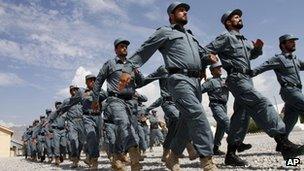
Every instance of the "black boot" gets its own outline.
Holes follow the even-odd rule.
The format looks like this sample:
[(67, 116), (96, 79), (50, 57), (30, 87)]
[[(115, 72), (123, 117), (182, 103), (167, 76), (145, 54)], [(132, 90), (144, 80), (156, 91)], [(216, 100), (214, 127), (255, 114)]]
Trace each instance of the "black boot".
[(282, 148), (280, 144), (277, 144), (276, 149), (274, 149), (278, 152), (281, 152), (281, 148)]
[(219, 150), (219, 146), (214, 145), (213, 151), (214, 155), (224, 155), (225, 153), (223, 151)]
[(249, 164), (244, 160), (237, 156), (235, 153), (237, 149), (237, 146), (235, 145), (228, 145), (228, 148), (227, 153), (225, 159), (225, 163), (226, 165), (237, 166), (249, 166)]
[(45, 158), (45, 156), (40, 156), (40, 162), (44, 162)]
[(242, 152), (246, 150), (248, 150), (253, 147), (252, 146), (251, 144), (240, 143), (240, 144), (237, 149), (237, 152)]
[(300, 155), (303, 155), (304, 153), (304, 146), (299, 145), (295, 144), (288, 140), (287, 136), (282, 135), (278, 135), (280, 136), (275, 137), (275, 141), (277, 142), (277, 146), (281, 147), (281, 153), (285, 161), (286, 160), (292, 158), (294, 158)]

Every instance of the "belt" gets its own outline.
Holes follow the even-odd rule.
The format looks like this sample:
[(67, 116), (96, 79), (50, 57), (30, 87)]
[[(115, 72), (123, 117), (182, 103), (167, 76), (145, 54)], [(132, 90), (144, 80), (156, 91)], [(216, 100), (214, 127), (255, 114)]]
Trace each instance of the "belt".
[(53, 130), (54, 129), (62, 130), (66, 128), (62, 127), (52, 126)]
[(102, 114), (99, 112), (84, 112), (83, 115), (92, 116), (100, 116)]
[(290, 87), (295, 87), (301, 89), (302, 89), (302, 85), (300, 84), (296, 84), (288, 82), (285, 83), (281, 86), (285, 88)]
[(104, 120), (104, 123), (114, 124), (114, 122), (109, 120)]
[(37, 135), (45, 136), (45, 133), (40, 133)]
[(126, 95), (118, 94), (113, 92), (109, 92), (108, 95), (110, 96), (119, 98), (125, 100), (130, 100), (134, 97), (131, 95)]
[(228, 70), (227, 71), (228, 75), (232, 74), (233, 73), (239, 73), (247, 75), (251, 75), (251, 70), (250, 69), (242, 68), (232, 68)]
[(218, 100), (214, 99), (215, 100), (210, 100), (210, 103), (214, 103), (226, 105), (227, 103), (227, 102), (222, 100)]
[(173, 97), (171, 96), (167, 96), (163, 98), (165, 102), (166, 101), (173, 101)]
[(201, 78), (203, 74), (203, 72), (199, 70), (186, 69), (176, 68), (167, 68), (169, 74), (182, 74), (188, 76), (188, 77)]

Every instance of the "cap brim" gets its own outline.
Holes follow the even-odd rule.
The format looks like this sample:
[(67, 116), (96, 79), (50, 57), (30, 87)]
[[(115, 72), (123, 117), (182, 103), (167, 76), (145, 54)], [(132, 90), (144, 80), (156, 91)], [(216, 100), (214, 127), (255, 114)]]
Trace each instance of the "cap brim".
[(175, 7), (172, 12), (177, 8), (179, 7), (183, 7), (187, 10), (185, 11), (189, 11), (190, 7), (188, 4), (184, 3), (181, 3)]
[(120, 44), (124, 44), (128, 46), (130, 43), (128, 40), (124, 40), (119, 42), (114, 46), (116, 47)]
[(94, 76), (90, 77), (87, 77), (86, 80), (94, 78), (92, 79), (96, 79), (96, 77)]
[(70, 90), (79, 89), (78, 87), (70, 87)]
[(299, 38), (294, 37), (292, 38), (286, 40), (299, 40)]
[(230, 14), (228, 18), (234, 15), (239, 15), (241, 18), (242, 14), (242, 11), (240, 9), (237, 9), (233, 10)]

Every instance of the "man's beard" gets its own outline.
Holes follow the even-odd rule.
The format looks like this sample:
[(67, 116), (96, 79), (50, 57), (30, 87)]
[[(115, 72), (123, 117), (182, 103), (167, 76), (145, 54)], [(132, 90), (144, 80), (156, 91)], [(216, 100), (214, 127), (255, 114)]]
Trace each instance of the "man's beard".
[(181, 19), (177, 21), (177, 23), (182, 25), (186, 25), (188, 21), (187, 19)]
[(296, 49), (295, 45), (293, 48), (292, 46), (289, 50), (290, 52), (294, 52)]
[(243, 23), (239, 22), (238, 23), (235, 27), (235, 28), (240, 29), (244, 28), (243, 27)]

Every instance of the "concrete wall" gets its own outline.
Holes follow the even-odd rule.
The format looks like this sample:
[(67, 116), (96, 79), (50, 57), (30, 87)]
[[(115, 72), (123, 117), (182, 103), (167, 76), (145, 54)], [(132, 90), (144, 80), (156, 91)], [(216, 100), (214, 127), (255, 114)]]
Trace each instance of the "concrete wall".
[(1, 130), (0, 128), (0, 157), (10, 157), (10, 149), (11, 137), (11, 133), (4, 130)]

